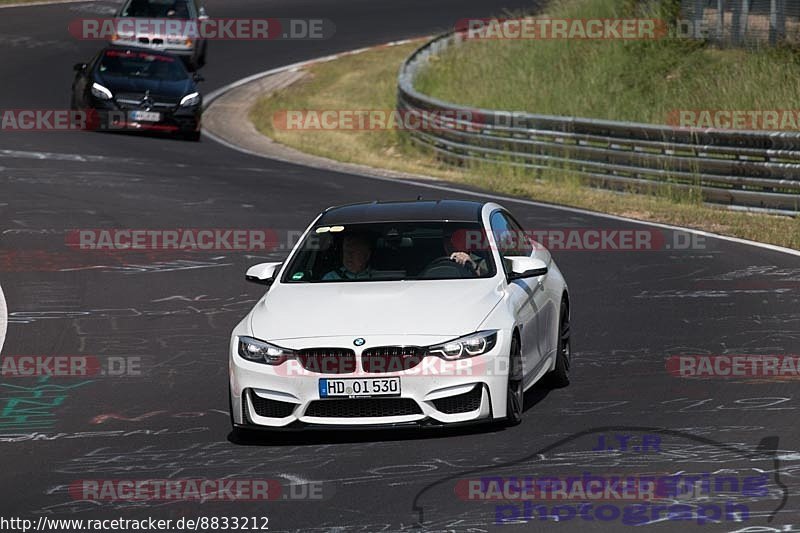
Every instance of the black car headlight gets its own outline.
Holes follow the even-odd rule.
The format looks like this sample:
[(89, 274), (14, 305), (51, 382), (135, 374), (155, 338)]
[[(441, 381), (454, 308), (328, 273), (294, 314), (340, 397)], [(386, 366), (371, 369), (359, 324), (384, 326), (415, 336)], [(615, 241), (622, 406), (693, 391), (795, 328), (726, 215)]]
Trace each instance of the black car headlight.
[(283, 348), (251, 337), (241, 336), (238, 339), (238, 354), (243, 358), (249, 361), (263, 363), (271, 365), (279, 365), (287, 360), (295, 357), (296, 353), (294, 350)]
[(496, 345), (497, 339), (497, 331), (481, 331), (475, 333), (433, 346), (427, 347), (426, 354), (440, 357), (447, 360), (454, 360), (472, 357), (484, 354), (490, 351)]
[(95, 97), (101, 100), (109, 100), (113, 97), (112, 93), (109, 89), (104, 86), (96, 82), (91, 85), (91, 94)]
[(200, 102), (201, 98), (199, 92), (194, 92), (185, 96), (184, 96), (180, 102), (180, 107), (192, 107), (197, 106)]

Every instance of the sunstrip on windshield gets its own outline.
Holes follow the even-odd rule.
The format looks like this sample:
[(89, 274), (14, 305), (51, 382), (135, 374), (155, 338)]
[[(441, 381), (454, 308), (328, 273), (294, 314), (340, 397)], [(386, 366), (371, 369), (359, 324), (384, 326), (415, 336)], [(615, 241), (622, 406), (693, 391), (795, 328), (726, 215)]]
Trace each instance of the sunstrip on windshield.
[(107, 50), (105, 53), (105, 57), (120, 57), (144, 59), (148, 61), (160, 61), (173, 63), (176, 60), (172, 57), (165, 55), (148, 52), (137, 52), (129, 50)]

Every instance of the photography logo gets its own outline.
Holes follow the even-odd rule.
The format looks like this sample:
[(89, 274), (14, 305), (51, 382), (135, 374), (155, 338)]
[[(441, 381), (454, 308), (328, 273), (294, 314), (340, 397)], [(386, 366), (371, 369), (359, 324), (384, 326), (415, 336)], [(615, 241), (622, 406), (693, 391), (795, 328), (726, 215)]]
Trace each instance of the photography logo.
[(667, 521), (673, 524), (696, 525), (746, 522), (755, 526), (771, 523), (788, 501), (788, 487), (781, 479), (781, 452), (778, 436), (765, 436), (753, 444), (723, 442), (683, 431), (653, 427), (627, 426), (608, 426), (594, 428), (568, 435), (518, 458), (484, 467), (461, 470), (428, 484), (416, 494), (411, 507), (419, 527), (430, 528), (457, 514), (464, 522), (483, 527), (549, 521), (568, 521), (583, 525), (588, 521), (612, 522), (621, 526), (639, 526)]

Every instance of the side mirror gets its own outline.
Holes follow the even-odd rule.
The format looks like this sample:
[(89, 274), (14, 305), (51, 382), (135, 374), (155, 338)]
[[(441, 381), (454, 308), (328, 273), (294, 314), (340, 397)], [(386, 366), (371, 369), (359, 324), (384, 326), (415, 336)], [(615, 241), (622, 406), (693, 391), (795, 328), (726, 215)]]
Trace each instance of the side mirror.
[(202, 75), (198, 73), (194, 73), (193, 76), (193, 80), (197, 83), (205, 81), (205, 79)]
[(77, 63), (73, 65), (73, 70), (77, 72), (81, 72), (85, 70), (87, 68), (87, 64), (85, 63)]
[(255, 265), (249, 268), (246, 273), (246, 280), (252, 282), (268, 286), (272, 284), (277, 273), (282, 264), (283, 263), (274, 262), (270, 263), (263, 263)]
[(517, 279), (542, 276), (548, 272), (548, 267), (546, 263), (540, 259), (527, 256), (514, 256), (505, 258), (509, 263), (508, 281), (512, 281)]

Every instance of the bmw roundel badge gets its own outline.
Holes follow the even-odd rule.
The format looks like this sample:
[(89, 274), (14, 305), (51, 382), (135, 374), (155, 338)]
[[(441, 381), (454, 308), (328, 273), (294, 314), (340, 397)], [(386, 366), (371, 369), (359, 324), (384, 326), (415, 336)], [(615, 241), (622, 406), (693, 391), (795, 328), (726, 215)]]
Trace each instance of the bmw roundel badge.
[(355, 340), (354, 338), (353, 344), (356, 346), (363, 346), (365, 343), (366, 342), (364, 338), (356, 338)]

